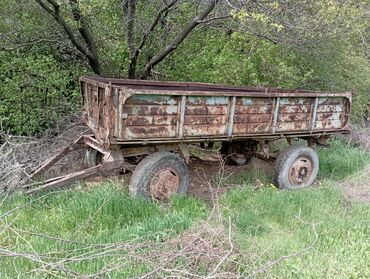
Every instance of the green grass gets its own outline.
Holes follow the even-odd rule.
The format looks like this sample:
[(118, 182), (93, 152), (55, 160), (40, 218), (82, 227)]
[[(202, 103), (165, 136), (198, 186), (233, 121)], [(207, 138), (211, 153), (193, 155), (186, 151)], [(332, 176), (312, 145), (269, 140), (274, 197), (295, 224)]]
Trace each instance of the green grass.
[[(148, 240), (159, 242), (175, 236), (189, 228), (195, 220), (205, 218), (208, 210), (204, 204), (198, 200), (193, 198), (175, 197), (169, 204), (161, 205), (142, 199), (131, 199), (126, 192), (119, 189), (110, 183), (86, 192), (78, 191), (69, 191), (62, 193), (50, 193), (39, 198), (17, 195), (8, 198), (1, 207), (0, 216), (19, 206), (22, 207), (1, 218), (0, 239), (0, 247), (17, 252), (35, 254), (43, 254), (53, 251), (60, 251), (60, 258), (73, 256), (89, 251), (92, 244), (101, 244), (114, 242), (133, 241), (142, 242)], [(14, 261), (10, 258), (1, 258), (0, 263), (0, 278), (13, 278), (38, 266), (27, 260), (19, 259)], [(85, 261), (71, 266), (74, 271), (84, 273), (95, 273), (110, 259), (103, 258), (90, 263)], [(119, 274), (124, 274), (129, 277), (148, 269), (144, 266), (138, 267), (134, 265), (127, 270), (121, 270)], [(23, 231), (29, 231), (44, 234), (51, 237), (64, 239), (69, 241), (58, 241), (45, 237), (30, 234)], [(6, 224), (13, 229), (5, 229)], [(70, 252), (80, 248), (82, 251)], [(14, 231), (21, 228), (22, 232)]]
[[(261, 266), (282, 256), (291, 254), (310, 246), (317, 234), (317, 241), (313, 246), (309, 253), (305, 253), (301, 256), (287, 259), (269, 270), (269, 277), (274, 278), (370, 278), (370, 205), (345, 201), (342, 191), (335, 186), (335, 181), (342, 179), (361, 170), (370, 163), (370, 154), (347, 144), (339, 139), (331, 140), (331, 149), (318, 149), (320, 161), (319, 179), (324, 181), (321, 186), (297, 191), (277, 191), (271, 183), (272, 179), (259, 170), (237, 177), (240, 187), (224, 194), (221, 201), (225, 218), (231, 218), (236, 227), (237, 242), (243, 251), (251, 255), (240, 270), (243, 275), (248, 275)], [(257, 179), (263, 186), (255, 189)], [(262, 273), (260, 278), (265, 278), (266, 274)]]
[(284, 255), (292, 254), (309, 246), (315, 240), (315, 232), (311, 224), (315, 224), (315, 229), (318, 235), (318, 239), (310, 252), (284, 261), (269, 271), (272, 278), (370, 278), (370, 218), (370, 206), (357, 203), (345, 205), (341, 192), (330, 184), (318, 188), (295, 191), (277, 191), (272, 188), (264, 188), (254, 191), (247, 185), (230, 191), (223, 196), (222, 201), (225, 217), (230, 217), (237, 229), (237, 242), (242, 249), (252, 255), (244, 265), (248, 267), (239, 271), (247, 275), (259, 267)]
[[(245, 257), (237, 258), (236, 270), (243, 276), (251, 273), (268, 262), (301, 250), (311, 245), (317, 235), (317, 240), (308, 252), (285, 260), (268, 270), (268, 278), (370, 278), (370, 205), (345, 200), (341, 191), (335, 185), (336, 181), (361, 170), (370, 162), (370, 155), (339, 140), (333, 140), (331, 150), (319, 149), (321, 186), (297, 191), (279, 191), (271, 185), (271, 179), (261, 170), (243, 174), (233, 179), (239, 185), (220, 196), (221, 210), (225, 220), (232, 219), (235, 246)], [(16, 253), (46, 255), (61, 259), (77, 257), (97, 249), (95, 245), (114, 243), (164, 243), (168, 240), (175, 239), (182, 233), (187, 231), (199, 220), (207, 218), (210, 210), (209, 206), (197, 199), (189, 197), (175, 197), (167, 204), (160, 204), (141, 199), (135, 199), (128, 197), (127, 190), (107, 181), (100, 186), (81, 191), (77, 190), (45, 193), (41, 196), (26, 196), (18, 193), (4, 199), (0, 207), (0, 249), (7, 249)], [(13, 278), (19, 275), (23, 278), (54, 277), (45, 271), (28, 273), (41, 265), (20, 257), (0, 257), (0, 278)], [(104, 276), (109, 278), (124, 278), (138, 276), (153, 269), (143, 261), (137, 261), (131, 259), (118, 271), (107, 272)], [(95, 273), (112, 261), (112, 256), (103, 256), (97, 259), (67, 263), (66, 267), (80, 273), (89, 274)], [(137, 250), (138, 255), (150, 248), (141, 248)], [(261, 273), (258, 277), (266, 279), (267, 273)], [(60, 272), (56, 274), (65, 277), (65, 273)], [(181, 269), (180, 259), (176, 264)]]
[(342, 179), (354, 173), (359, 171), (364, 168), (368, 164), (370, 164), (370, 154), (360, 148), (354, 147), (346, 143), (342, 140), (338, 139), (335, 139), (330, 142), (331, 145), (329, 149), (318, 149), (320, 164), (319, 179), (332, 179), (337, 180)]

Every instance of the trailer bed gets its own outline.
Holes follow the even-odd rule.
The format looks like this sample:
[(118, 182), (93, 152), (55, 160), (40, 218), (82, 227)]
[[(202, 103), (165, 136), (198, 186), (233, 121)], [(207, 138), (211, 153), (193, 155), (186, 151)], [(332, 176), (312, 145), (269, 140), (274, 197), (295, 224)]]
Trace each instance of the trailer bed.
[(85, 111), (85, 120), (99, 142), (105, 145), (110, 144), (144, 144), (168, 142), (220, 141), (250, 138), (261, 138), (320, 135), (324, 134), (347, 133), (349, 129), (349, 121), (352, 93), (348, 92), (341, 93), (265, 88), (253, 88), (196, 83), (188, 83), (108, 79), (93, 77), (83, 77), (80, 79)]

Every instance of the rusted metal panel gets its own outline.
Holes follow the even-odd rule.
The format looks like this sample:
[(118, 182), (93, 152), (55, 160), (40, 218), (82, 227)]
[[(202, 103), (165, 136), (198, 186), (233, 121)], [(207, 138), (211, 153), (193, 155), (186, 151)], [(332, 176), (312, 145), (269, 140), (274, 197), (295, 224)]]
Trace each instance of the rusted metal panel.
[(239, 136), (249, 134), (263, 133), (267, 132), (272, 126), (274, 106), (274, 102), (276, 102), (276, 98), (262, 97), (237, 97), (236, 100), (235, 114), (234, 116), (233, 135)]
[(122, 107), (121, 117), (122, 127), (120, 134), (120, 138), (135, 139), (143, 139), (147, 138), (151, 135), (158, 137), (175, 137), (177, 130), (178, 112), (179, 114), (178, 108), (179, 98), (170, 96), (133, 95), (126, 100)]
[(251, 134), (255, 134), (268, 133), (271, 129), (271, 123), (244, 123), (242, 124), (234, 124), (233, 133), (233, 134), (237, 136), (241, 136)]
[(279, 112), (277, 118), (277, 122), (273, 131), (278, 133), (285, 132), (292, 132), (304, 130), (309, 130), (310, 124), (312, 122), (313, 114), (313, 107), (315, 102), (315, 98), (309, 97), (302, 97), (298, 96), (294, 98), (291, 97), (287, 98), (281, 98), (280, 103)]
[(285, 131), (295, 131), (308, 130), (309, 124), (309, 122), (307, 121), (296, 121), (292, 122), (281, 122), (277, 123), (276, 131), (280, 131), (278, 132)]
[(200, 136), (215, 136), (226, 135), (226, 125), (191, 125), (187, 126), (184, 126), (184, 135), (189, 137)]
[(238, 114), (234, 116), (234, 124), (238, 124), (255, 123), (270, 123), (272, 118), (271, 114), (254, 114), (250, 113), (252, 114)]
[(351, 92), (340, 93), (257, 88), (232, 87), (197, 83), (187, 83), (140, 81), (94, 78), (81, 78), (81, 87), (84, 97), (87, 114), (87, 123), (99, 141), (119, 144), (133, 142), (171, 142), (192, 141), (196, 139), (221, 139), (263, 136), (267, 137), (275, 135), (284, 136), (291, 134), (333, 133), (347, 131), (351, 104)]
[(164, 137), (162, 138), (175, 137), (176, 135), (176, 129), (172, 126), (155, 126), (152, 125), (148, 126), (141, 126), (127, 127), (123, 128), (123, 134), (125, 139), (129, 140), (136, 139), (140, 139), (147, 140), (151, 138), (152, 137), (159, 138)]
[(311, 116), (310, 113), (297, 113), (293, 114), (281, 113), (278, 116), (277, 121), (280, 122), (287, 122), (304, 121), (309, 121)]
[(228, 121), (227, 113), (229, 110), (229, 97), (217, 96), (218, 97), (190, 96), (186, 98), (186, 105), (184, 119), (183, 134), (185, 137), (204, 136), (214, 136), (225, 135), (227, 127)]
[(306, 113), (310, 113), (311, 111), (311, 106), (309, 105), (284, 105), (283, 107), (282, 105), (279, 111), (281, 112), (279, 113), (287, 114)]
[(184, 124), (187, 125), (205, 125), (209, 124), (216, 125), (223, 125), (227, 122), (228, 118), (227, 115), (197, 115), (196, 117), (190, 116), (186, 116)]

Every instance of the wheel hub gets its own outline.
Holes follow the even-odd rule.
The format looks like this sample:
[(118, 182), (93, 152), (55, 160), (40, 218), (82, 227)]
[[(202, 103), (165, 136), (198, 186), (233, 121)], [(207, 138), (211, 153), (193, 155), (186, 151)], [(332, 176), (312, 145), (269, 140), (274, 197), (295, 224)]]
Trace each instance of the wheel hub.
[(177, 172), (172, 168), (168, 167), (160, 170), (155, 173), (151, 179), (148, 188), (150, 196), (155, 199), (160, 200), (168, 200), (171, 196), (173, 194), (177, 192), (179, 188), (180, 184), (180, 178)]
[(289, 173), (289, 180), (292, 185), (296, 187), (304, 186), (310, 178), (312, 174), (313, 167), (313, 163), (312, 162), (309, 158), (304, 157), (300, 157), (295, 160), (290, 168)]

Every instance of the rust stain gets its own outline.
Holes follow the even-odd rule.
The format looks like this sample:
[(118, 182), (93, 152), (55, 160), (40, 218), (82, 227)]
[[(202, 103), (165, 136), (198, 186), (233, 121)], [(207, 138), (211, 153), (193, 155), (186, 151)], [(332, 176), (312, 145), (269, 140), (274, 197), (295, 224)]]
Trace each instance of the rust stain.
[(199, 83), (186, 83), (122, 80), (85, 77), (81, 79), (81, 88), (84, 99), (85, 112), (85, 121), (99, 140), (123, 142), (133, 140), (169, 139), (190, 140), (195, 137), (219, 138), (237, 136), (246, 136), (256, 134), (270, 136), (276, 133), (305, 133), (309, 135), (316, 131), (335, 130), (339, 132), (346, 129), (349, 117), (351, 104), (351, 93), (339, 93), (287, 90), (267, 88), (251, 88), (203, 84)]

